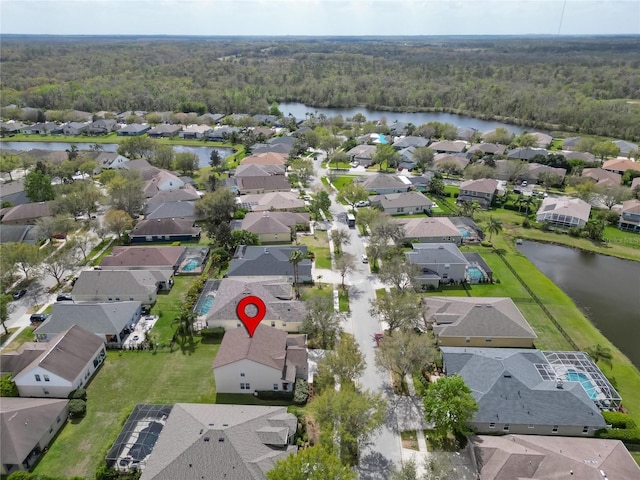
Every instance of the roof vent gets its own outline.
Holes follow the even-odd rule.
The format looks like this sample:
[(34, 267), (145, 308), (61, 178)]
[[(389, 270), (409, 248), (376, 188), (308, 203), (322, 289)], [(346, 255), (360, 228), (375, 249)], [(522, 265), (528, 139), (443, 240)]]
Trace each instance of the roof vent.
[(224, 437), (219, 437), (218, 441), (220, 442), (224, 442)]
[(556, 377), (556, 388), (561, 389), (563, 389), (563, 379), (559, 377)]
[(512, 376), (510, 372), (506, 371), (505, 371), (503, 375), (505, 379), (506, 378), (512, 378)]

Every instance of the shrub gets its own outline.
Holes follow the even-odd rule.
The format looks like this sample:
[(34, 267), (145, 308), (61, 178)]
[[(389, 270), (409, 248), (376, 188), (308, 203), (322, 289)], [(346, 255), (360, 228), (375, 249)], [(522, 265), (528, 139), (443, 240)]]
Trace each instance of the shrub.
[(73, 399), (69, 401), (69, 418), (83, 418), (86, 413), (86, 402), (83, 400), (77, 399)]
[(95, 479), (98, 480), (119, 480), (120, 476), (119, 472), (115, 468), (110, 468), (104, 465), (101, 465), (96, 472)]
[(522, 223), (523, 228), (531, 228), (531, 224), (529, 219), (527, 218), (525, 218)]
[(11, 374), (8, 374), (0, 377), (0, 397), (19, 397), (19, 393), (16, 384), (11, 379)]
[(266, 400), (289, 401), (293, 400), (292, 399), (293, 395), (291, 392), (275, 391), (268, 390), (266, 391), (257, 391), (257, 396), (259, 399)]
[(175, 241), (170, 244), (173, 246), (180, 246), (181, 244), (181, 242), (179, 241)]
[(551, 224), (547, 221), (543, 221), (540, 227), (540, 229), (543, 231), (551, 231), (552, 229)]
[(79, 388), (69, 393), (68, 399), (77, 399), (85, 401), (87, 400), (87, 393), (85, 389), (83, 388)]
[(600, 438), (621, 440), (622, 442), (640, 445), (640, 429), (601, 429), (596, 432), (596, 436)]
[(568, 232), (570, 236), (578, 238), (579, 237), (580, 237), (582, 233), (582, 229), (577, 227), (570, 227)]
[(299, 404), (303, 404), (307, 401), (309, 394), (308, 382), (302, 379), (297, 379), (295, 383), (293, 399), (295, 403)]
[(613, 429), (627, 429), (631, 430), (636, 428), (636, 424), (630, 416), (621, 412), (603, 412), (603, 416), (607, 424), (611, 424)]

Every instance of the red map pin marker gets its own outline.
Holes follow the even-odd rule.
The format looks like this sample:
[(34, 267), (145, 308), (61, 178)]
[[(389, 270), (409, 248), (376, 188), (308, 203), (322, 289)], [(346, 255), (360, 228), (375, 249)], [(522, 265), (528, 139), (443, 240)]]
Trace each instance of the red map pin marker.
[[(266, 313), (266, 305), (258, 296), (247, 296), (238, 302), (236, 310), (237, 316), (245, 326), (248, 332), (250, 337), (253, 337), (255, 331), (260, 322), (262, 321)], [(248, 305), (254, 305), (257, 310), (256, 316), (251, 316), (247, 315), (245, 310)]]

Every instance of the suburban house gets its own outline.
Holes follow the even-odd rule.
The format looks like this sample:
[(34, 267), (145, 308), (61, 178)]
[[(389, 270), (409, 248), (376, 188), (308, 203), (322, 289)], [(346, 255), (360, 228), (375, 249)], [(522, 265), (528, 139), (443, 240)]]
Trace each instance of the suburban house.
[(116, 119), (120, 122), (135, 121), (141, 121), (147, 115), (147, 111), (138, 110), (134, 111), (127, 111), (121, 112), (116, 115)]
[(177, 175), (165, 170), (159, 170), (151, 179), (146, 182), (144, 189), (145, 198), (149, 198), (154, 197), (158, 192), (167, 191), (184, 188), (185, 184)]
[(432, 287), (437, 288), (441, 283), (445, 284), (453, 282), (463, 282), (466, 278), (466, 268), (468, 264), (467, 260), (454, 243), (417, 243), (412, 245), (413, 250), (405, 253), (406, 258), (408, 262), (421, 268), (422, 272), (416, 279), (422, 289)]
[(401, 150), (408, 147), (425, 147), (429, 144), (429, 140), (423, 137), (413, 136), (408, 136), (397, 139), (392, 145), (396, 150)]
[(265, 165), (254, 163), (249, 163), (245, 164), (242, 164), (237, 167), (233, 173), (233, 177), (258, 177), (276, 175), (285, 175), (285, 167), (281, 165)]
[(630, 188), (631, 186), (632, 191), (636, 189), (636, 188), (640, 188), (640, 177), (633, 178)]
[(368, 167), (372, 165), (373, 163), (372, 157), (376, 152), (377, 149), (375, 145), (370, 145), (365, 144), (361, 145), (357, 145), (345, 153), (350, 159), (351, 162), (358, 162), (360, 166)]
[(395, 193), (406, 192), (411, 188), (411, 182), (405, 177), (399, 177), (395, 175), (383, 174), (370, 175), (370, 176), (355, 178), (365, 190), (379, 195)]
[(494, 143), (481, 143), (471, 146), (467, 151), (467, 153), (474, 153), (477, 151), (479, 151), (486, 155), (502, 155), (506, 150), (506, 146), (500, 144)]
[(471, 443), (481, 480), (511, 480), (517, 478), (533, 480), (548, 480), (552, 478), (574, 478), (584, 480), (625, 479), (640, 479), (640, 468), (622, 442), (617, 440), (552, 436), (512, 435), (496, 436), (470, 436)]
[(115, 119), (99, 119), (90, 123), (85, 132), (90, 135), (105, 135), (110, 133), (118, 129), (119, 125)]
[(2, 203), (7, 202), (14, 206), (29, 203), (31, 202), (24, 190), (24, 179), (20, 178), (12, 181), (1, 183), (2, 187), (0, 190), (0, 200)]
[(466, 180), (460, 184), (460, 189), (458, 198), (458, 202), (462, 202), (467, 201), (471, 202), (476, 201), (484, 208), (488, 208), (491, 204), (495, 195), (497, 194), (499, 184), (499, 180), (483, 178), (484, 179), (470, 180)]
[(138, 124), (134, 123), (125, 126), (117, 130), (117, 136), (140, 136), (148, 132), (152, 128), (151, 125), (145, 124)]
[(99, 174), (103, 169), (107, 169), (118, 168), (122, 164), (131, 160), (115, 152), (101, 152), (95, 159), (96, 164), (96, 168), (94, 170), (94, 174)]
[(298, 282), (312, 282), (312, 262), (308, 255), (307, 246), (253, 246), (239, 245), (234, 252), (226, 277), (249, 276), (286, 277), (287, 281), (294, 282), (294, 272), (293, 265), (289, 260), (292, 251), (299, 251), (306, 257), (297, 264), (298, 276)]
[(602, 168), (609, 171), (622, 175), (628, 170), (632, 170), (640, 172), (640, 163), (629, 159), (611, 159), (604, 162)]
[(617, 186), (621, 185), (622, 180), (622, 176), (621, 174), (599, 168), (585, 168), (582, 172), (582, 177), (590, 179), (594, 181), (599, 185), (610, 186)]
[(243, 195), (237, 198), (237, 203), (243, 208), (256, 212), (262, 211), (285, 210), (291, 211), (304, 210), (306, 205), (304, 200), (300, 198), (297, 194), (290, 191), (284, 192), (273, 192), (261, 194), (255, 194)]
[(238, 302), (244, 298), (251, 295), (259, 297), (266, 304), (266, 312), (262, 324), (293, 333), (298, 332), (306, 313), (304, 302), (293, 299), (294, 295), (291, 282), (286, 278), (272, 278), (268, 280), (261, 276), (243, 277), (223, 278), (214, 296), (214, 300), (206, 319), (208, 327), (224, 327), (229, 330), (242, 326), (236, 311)]
[(180, 178), (180, 181), (184, 184), (182, 188), (167, 190), (160, 190), (151, 198), (147, 199), (145, 207), (145, 211), (148, 212), (152, 211), (162, 204), (172, 202), (177, 202), (196, 201), (200, 199), (200, 193), (190, 184), (186, 183), (184, 179)]
[(628, 156), (638, 152), (640, 147), (636, 144), (627, 141), (621, 140), (617, 140), (613, 142), (620, 150), (620, 156)]
[(212, 125), (214, 125), (220, 122), (225, 116), (224, 114), (206, 113), (198, 117), (198, 121)]
[(179, 403), (174, 405), (143, 469), (140, 480), (164, 480), (218, 478), (228, 480), (265, 480), (267, 471), (271, 470), (277, 461), (297, 452), (294, 440), (297, 424), (296, 416), (287, 412), (287, 407), (245, 405), (198, 404)]
[(372, 205), (380, 207), (386, 213), (390, 215), (399, 215), (419, 213), (429, 213), (434, 203), (422, 193), (415, 191), (408, 191), (406, 192), (370, 196), (369, 199)]
[(578, 145), (584, 138), (585, 137), (581, 137), (577, 136), (578, 137), (569, 137), (563, 140), (562, 146), (562, 150), (573, 151), (577, 149)]
[(185, 255), (187, 247), (181, 246), (115, 246), (112, 250), (111, 254), (103, 257), (100, 264), (101, 270), (166, 270), (177, 271)]
[(157, 174), (162, 170), (156, 167), (151, 165), (146, 159), (136, 159), (124, 163), (117, 166), (116, 168), (120, 168), (132, 171), (137, 171), (140, 175), (143, 181), (149, 181)]
[(426, 217), (420, 218), (400, 219), (396, 221), (404, 226), (404, 242), (429, 243), (438, 243), (451, 242), (457, 244), (462, 244), (462, 234), (449, 218), (445, 217)]
[(286, 176), (282, 175), (273, 175), (269, 176), (257, 176), (235, 177), (238, 192), (242, 195), (253, 194), (258, 194), (274, 192), (291, 192), (291, 186)]
[(0, 474), (7, 475), (17, 471), (28, 470), (34, 465), (56, 435), (61, 427), (65, 425), (68, 414), (68, 400), (64, 399), (3, 397), (0, 403), (0, 443), (2, 447), (0, 451)]
[(556, 153), (563, 155), (567, 160), (575, 159), (582, 160), (586, 162), (592, 162), (596, 161), (596, 157), (592, 154), (588, 152), (582, 152), (567, 150), (563, 150)]
[(186, 219), (164, 218), (159, 218), (154, 220), (143, 220), (137, 223), (135, 227), (129, 233), (129, 237), (132, 243), (136, 243), (160, 241), (187, 241), (198, 240), (201, 235), (201, 228), (195, 226), (193, 220)]
[(260, 323), (251, 338), (244, 326), (226, 331), (213, 365), (217, 393), (239, 393), (252, 394), (256, 391), (293, 391), (296, 379), (307, 379), (308, 372), (306, 335), (290, 335), (286, 332)]
[(12, 136), (17, 134), (21, 132), (25, 126), (23, 123), (12, 120), (5, 122), (0, 122), (0, 136)]
[(250, 212), (241, 220), (231, 220), (231, 226), (232, 230), (245, 230), (256, 234), (262, 244), (277, 243), (288, 243), (292, 241), (292, 230), (305, 229), (309, 229), (310, 217), (309, 213), (302, 213), (278, 211)]
[(439, 153), (434, 155), (433, 162), (433, 167), (437, 169), (442, 171), (446, 170), (448, 165), (455, 165), (461, 172), (467, 167), (470, 162), (469, 158), (463, 155), (457, 155), (446, 153)]
[(468, 127), (457, 127), (457, 131), (456, 138), (467, 142), (471, 142), (476, 135), (478, 134), (478, 130), (474, 128)]
[(71, 293), (73, 300), (77, 302), (111, 302), (130, 301), (139, 302), (145, 305), (151, 305), (155, 303), (158, 290), (169, 290), (173, 282), (173, 271), (169, 270), (88, 270), (81, 272)]
[(68, 122), (62, 126), (62, 134), (66, 136), (76, 136), (86, 132), (91, 122)]
[(3, 224), (0, 228), (0, 244), (9, 243), (19, 243), (34, 244), (39, 241), (40, 234), (39, 229), (32, 225), (7, 225)]
[(619, 228), (624, 231), (628, 231), (636, 233), (640, 233), (640, 200), (634, 199), (623, 202), (621, 213), (618, 225)]
[(53, 202), (40, 202), (38, 203), (27, 203), (4, 208), (0, 209), (0, 223), (7, 225), (34, 225), (39, 218), (52, 216), (51, 206)]
[(541, 175), (546, 174), (550, 174), (557, 175), (563, 182), (566, 175), (567, 170), (563, 168), (553, 167), (533, 162), (531, 163), (527, 163), (527, 170), (521, 178), (533, 184), (537, 183), (541, 181)]
[(178, 135), (179, 132), (182, 131), (183, 127), (182, 125), (167, 124), (163, 124), (155, 127), (148, 131), (148, 136), (151, 138), (169, 138)]
[(422, 302), (425, 309), (424, 317), (426, 324), (432, 328), (438, 345), (447, 346), (533, 348), (537, 336), (511, 298), (480, 297), (425, 297)]
[(581, 227), (585, 225), (589, 218), (591, 208), (590, 204), (578, 198), (562, 197), (546, 197), (543, 201), (536, 215), (536, 222), (547, 222), (552, 225), (565, 228), (576, 227)]
[(549, 147), (553, 141), (553, 137), (550, 135), (545, 133), (539, 132), (533, 132), (529, 133), (536, 138), (535, 145), (536, 147), (545, 148)]
[(60, 127), (54, 122), (41, 122), (32, 125), (24, 126), (20, 129), (20, 133), (27, 135), (42, 135), (51, 134)]
[[(269, 115), (257, 114), (252, 117), (258, 124), (265, 125), (271, 125), (278, 121), (279, 116), (273, 115)], [(256, 130), (265, 130), (263, 129), (257, 129), (257, 128), (252, 131), (256, 132)]]
[(221, 126), (215, 128), (211, 131), (207, 133), (206, 138), (212, 141), (226, 141), (235, 134), (237, 135), (241, 133), (241, 131), (239, 128), (230, 126)]
[(461, 140), (451, 141), (445, 140), (447, 141), (440, 141), (432, 143), (429, 147), (432, 150), (437, 153), (451, 153), (451, 154), (463, 152), (467, 146), (466, 142)]
[(28, 342), (24, 344), (15, 352), (0, 355), (2, 362), (2, 373), (11, 373), (21, 397), (36, 397), (67, 398), (70, 392), (84, 386), (102, 363), (106, 356), (105, 342), (92, 333), (78, 326), (74, 325), (65, 331), (58, 334), (48, 343), (34, 342)]
[(264, 153), (259, 153), (246, 157), (240, 161), (240, 165), (254, 164), (267, 165), (271, 165), (284, 166), (287, 160), (287, 156), (286, 154), (271, 152), (266, 152)]
[(508, 159), (516, 159), (526, 161), (531, 161), (534, 157), (541, 156), (546, 157), (549, 155), (549, 151), (543, 148), (522, 147), (518, 147), (508, 151), (507, 156)]
[(190, 139), (199, 139), (207, 137), (205, 136), (213, 129), (208, 125), (190, 125), (185, 127), (179, 134), (179, 138)]
[(468, 425), (478, 433), (511, 433), (531, 435), (576, 436), (593, 436), (597, 430), (606, 426), (598, 405), (608, 404), (612, 408), (619, 408), (620, 397), (594, 363), (582, 352), (544, 352), (533, 349), (500, 348), (441, 347), (445, 375), (459, 374), (470, 388), (479, 408)]
[(195, 202), (191, 201), (178, 201), (174, 202), (166, 202), (156, 206), (151, 210), (145, 208), (145, 218), (148, 220), (176, 218), (194, 221), (202, 219), (201, 218), (196, 211)]
[(41, 324), (37, 328), (34, 333), (38, 342), (50, 342), (57, 335), (76, 325), (97, 336), (110, 347), (121, 347), (127, 336), (140, 317), (141, 311), (141, 303), (134, 301), (111, 303), (82, 303), (58, 302), (53, 304), (49, 317)]

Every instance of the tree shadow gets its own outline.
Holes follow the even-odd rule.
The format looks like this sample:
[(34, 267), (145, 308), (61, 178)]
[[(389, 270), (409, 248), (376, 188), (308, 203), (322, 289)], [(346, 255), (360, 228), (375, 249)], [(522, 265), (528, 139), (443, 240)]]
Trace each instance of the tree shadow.
[(370, 452), (361, 457), (358, 469), (359, 478), (363, 480), (384, 480), (390, 477), (391, 473), (394, 471), (395, 467), (394, 463), (378, 452)]
[(199, 342), (189, 335), (188, 337), (179, 341), (179, 346), (180, 352), (184, 355), (192, 355), (195, 351)]
[(356, 300), (362, 297), (362, 295), (364, 291), (354, 285), (346, 285), (346, 290), (349, 296), (350, 301), (351, 300)]

